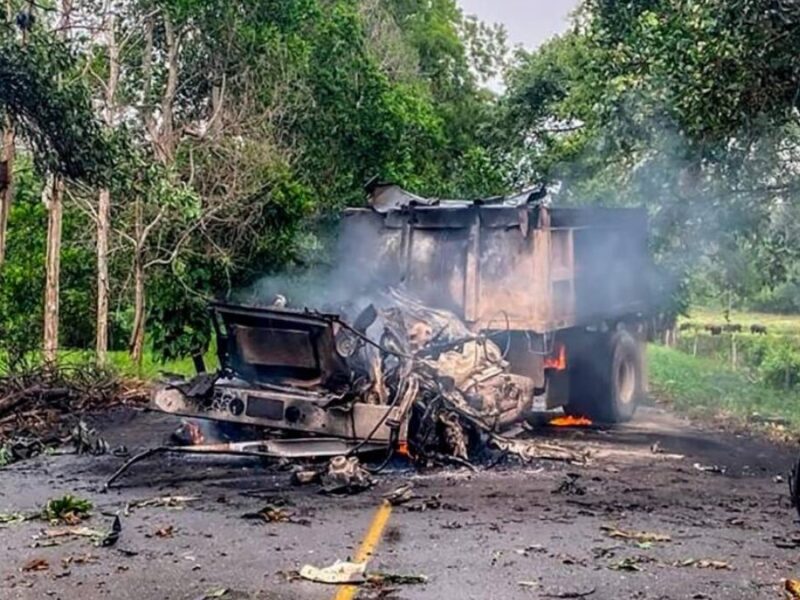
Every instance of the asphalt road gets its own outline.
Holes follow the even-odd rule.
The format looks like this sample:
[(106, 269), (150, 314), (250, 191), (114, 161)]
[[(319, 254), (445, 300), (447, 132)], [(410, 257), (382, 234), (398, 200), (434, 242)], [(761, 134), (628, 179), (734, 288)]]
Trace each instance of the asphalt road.
[[(122, 534), (114, 548), (97, 547), (86, 537), (46, 538), (47, 523), (35, 520), (3, 526), (0, 568), (0, 599), (81, 598), (148, 599), (328, 599), (348, 597), (340, 588), (296, 579), (295, 572), (308, 563), (320, 567), (354, 556), (372, 526), (383, 494), (407, 482), (413, 483), (416, 499), (393, 508), (367, 571), (427, 576), (427, 584), (367, 586), (355, 590), (358, 598), (468, 599), (587, 598), (594, 599), (729, 599), (782, 598), (782, 579), (800, 575), (800, 529), (784, 481), (795, 451), (754, 438), (698, 429), (660, 409), (643, 409), (633, 424), (616, 430), (549, 430), (544, 434), (566, 445), (590, 449), (593, 457), (587, 467), (548, 462), (495, 468), (475, 473), (462, 469), (439, 469), (422, 473), (398, 470), (383, 475), (375, 489), (356, 496), (326, 497), (315, 486), (291, 487), (288, 471), (249, 460), (187, 457), (156, 458), (137, 466), (108, 494), (99, 493), (102, 482), (123, 460), (115, 457), (47, 456), (0, 470), (0, 513), (35, 512), (49, 499), (69, 492), (92, 500), (96, 505), (86, 527), (109, 529), (113, 514), (121, 513)], [(108, 441), (135, 449), (157, 444), (174, 423), (160, 416), (120, 412), (102, 422)], [(267, 505), (280, 506), (295, 522), (266, 523), (241, 518)], [(131, 503), (164, 496), (193, 496), (197, 499), (171, 506), (130, 507)], [(621, 536), (632, 531), (658, 535), (628, 539)], [(724, 468), (724, 474), (701, 470), (696, 466)], [(40, 570), (23, 570), (41, 558)]]

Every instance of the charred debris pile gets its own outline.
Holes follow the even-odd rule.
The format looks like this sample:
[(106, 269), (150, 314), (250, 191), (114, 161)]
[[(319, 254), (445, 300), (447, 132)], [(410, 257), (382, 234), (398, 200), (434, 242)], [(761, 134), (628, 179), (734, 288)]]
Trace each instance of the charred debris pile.
[(452, 312), (432, 308), (396, 289), (389, 289), (382, 297), (380, 304), (373, 304), (355, 320), (356, 324), (373, 321), (364, 332), (352, 327), (346, 329), (358, 342), (349, 362), (359, 384), (361, 401), (388, 405), (399, 410), (403, 422), (392, 430), (397, 438), (405, 425), (408, 453), (418, 460), (441, 460), (467, 463), (485, 458), (487, 448), (527, 459), (542, 458), (562, 460), (582, 460), (582, 456), (560, 447), (531, 441), (518, 441), (504, 435), (513, 430), (531, 412), (535, 390), (531, 378), (512, 373), (502, 347), (490, 338), (475, 334)]
[(72, 442), (78, 452), (101, 453), (107, 451), (107, 444), (80, 417), (86, 413), (131, 403), (140, 403), (146, 399), (146, 393), (141, 385), (124, 381), (110, 371), (87, 364), (80, 365), (44, 366), (17, 365), (0, 376), (0, 465), (32, 457), (48, 449)]
[[(218, 306), (218, 339), (222, 368), (214, 374), (202, 374), (189, 382), (168, 384), (154, 394), (154, 407), (178, 415), (222, 422), (229, 441), (233, 422), (244, 437), (226, 443), (198, 447), (197, 451), (282, 455), (272, 450), (277, 439), (308, 443), (309, 452), (294, 457), (325, 456), (335, 456), (326, 471), (316, 474), (335, 478), (357, 471), (353, 461), (359, 454), (371, 454), (377, 462), (387, 463), (398, 452), (419, 465), (436, 464), (472, 465), (509, 456), (523, 460), (544, 459), (583, 462), (586, 455), (563, 447), (520, 437), (525, 419), (531, 412), (536, 390), (532, 379), (512, 372), (501, 339), (473, 333), (453, 312), (430, 307), (398, 288), (388, 288), (360, 305), (362, 309), (342, 311), (356, 316), (349, 320), (337, 315), (287, 307), (282, 295), (269, 309)], [(319, 444), (326, 432), (342, 437), (339, 453)], [(304, 374), (304, 355), (322, 367)], [(300, 481), (320, 480), (310, 471), (301, 474)], [(192, 435), (192, 444), (207, 441)], [(312, 327), (301, 336), (301, 327)]]

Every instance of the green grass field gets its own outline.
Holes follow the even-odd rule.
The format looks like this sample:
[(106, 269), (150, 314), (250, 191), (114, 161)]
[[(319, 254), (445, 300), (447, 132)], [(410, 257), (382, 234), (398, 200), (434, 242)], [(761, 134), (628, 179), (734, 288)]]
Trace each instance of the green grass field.
[(755, 380), (743, 372), (731, 370), (727, 365), (712, 359), (692, 356), (681, 351), (652, 344), (648, 350), (651, 392), (658, 399), (667, 401), (679, 411), (694, 417), (721, 417), (742, 424), (757, 422), (760, 417), (784, 419), (788, 422), (787, 428), (794, 432), (800, 432), (800, 392), (777, 389)]
[[(108, 366), (122, 377), (126, 378), (148, 380), (155, 380), (165, 373), (191, 376), (195, 374), (193, 362), (191, 358), (168, 361), (160, 361), (155, 354), (149, 351), (144, 353), (143, 362), (140, 370), (133, 362), (128, 352), (124, 351), (115, 352), (109, 352)], [(58, 363), (63, 366), (69, 366), (95, 363), (95, 353), (91, 351), (75, 350), (64, 350), (59, 353)], [(214, 350), (210, 350), (205, 356), (206, 367), (211, 370), (217, 367), (217, 358)], [(37, 355), (28, 358), (31, 364), (36, 364), (41, 360)], [(0, 360), (0, 366), (4, 362)]]

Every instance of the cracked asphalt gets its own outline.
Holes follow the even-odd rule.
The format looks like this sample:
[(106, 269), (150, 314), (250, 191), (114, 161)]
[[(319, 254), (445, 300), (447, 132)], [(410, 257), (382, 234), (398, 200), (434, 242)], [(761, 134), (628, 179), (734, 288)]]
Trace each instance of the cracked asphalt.
[[(0, 599), (103, 598), (131, 600), (204, 598), (312, 600), (335, 598), (341, 589), (298, 579), (295, 574), (305, 563), (321, 567), (354, 556), (370, 526), (384, 494), (407, 482), (413, 484), (415, 499), (394, 508), (367, 571), (427, 577), (426, 584), (371, 584), (355, 590), (358, 598), (457, 599), (587, 598), (596, 599), (746, 599), (783, 597), (783, 579), (800, 576), (800, 528), (784, 482), (796, 451), (755, 437), (699, 428), (659, 408), (644, 408), (632, 424), (615, 429), (545, 430), (542, 435), (567, 446), (591, 450), (591, 462), (580, 466), (551, 462), (501, 466), (476, 472), (448, 467), (421, 472), (398, 468), (382, 474), (376, 487), (357, 496), (331, 497), (320, 495), (317, 486), (292, 487), (289, 469), (249, 459), (210, 457), (157, 457), (136, 466), (109, 493), (101, 493), (102, 483), (124, 460), (117, 457), (44, 456), (0, 470), (0, 513), (35, 513), (50, 498), (69, 493), (92, 500), (95, 507), (84, 525), (99, 530), (109, 529), (114, 514), (121, 514), (122, 533), (115, 547), (99, 547), (88, 537), (47, 538), (48, 523), (36, 519), (1, 526)], [(157, 444), (177, 423), (168, 417), (122, 409), (98, 419), (96, 424), (112, 446), (123, 444), (133, 451)], [(269, 505), (280, 509), (289, 521), (268, 523), (241, 517)], [(166, 496), (191, 497), (172, 506), (135, 506), (136, 502)], [(37, 559), (41, 570), (23, 570)]]

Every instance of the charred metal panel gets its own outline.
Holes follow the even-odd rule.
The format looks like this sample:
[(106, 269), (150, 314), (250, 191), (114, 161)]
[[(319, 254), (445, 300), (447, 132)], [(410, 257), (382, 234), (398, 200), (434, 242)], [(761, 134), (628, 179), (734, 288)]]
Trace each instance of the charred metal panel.
[(245, 413), (247, 417), (263, 418), (268, 420), (277, 421), (283, 419), (284, 415), (284, 401), (270, 398), (263, 398), (249, 394), (247, 398)]
[(470, 243), (470, 228), (454, 228), (438, 229), (413, 227), (406, 267), (406, 284), (409, 290), (427, 304), (455, 312), (459, 316), (463, 317), (465, 300), (467, 275), (467, 265)]
[(228, 367), (245, 379), (279, 383), (290, 382), (296, 385), (316, 385), (322, 383), (334, 388), (337, 380), (348, 381), (350, 373), (346, 363), (335, 351), (335, 339), (338, 327), (334, 318), (330, 316), (284, 310), (276, 310), (216, 305), (215, 310), (222, 318), (226, 333), (223, 343), (225, 347), (225, 359)]
[(480, 294), (479, 311), (475, 318), (468, 320), (480, 323), (481, 328), (494, 329), (530, 329), (529, 324), (534, 316), (537, 302), (542, 298), (538, 298), (533, 290), (534, 280), (536, 274), (534, 261), (533, 238), (525, 235), (518, 225), (511, 227), (482, 227), (478, 255), (478, 274)]
[(649, 301), (647, 286), (650, 265), (647, 244), (647, 219), (644, 210), (593, 208), (548, 208), (541, 205), (472, 204), (460, 202), (449, 205), (409, 206), (380, 215), (356, 210), (352, 214), (380, 231), (378, 247), (366, 251), (388, 272), (393, 273), (392, 282), (402, 282), (424, 302), (452, 311), (476, 330), (506, 328), (544, 333), (645, 311)]

